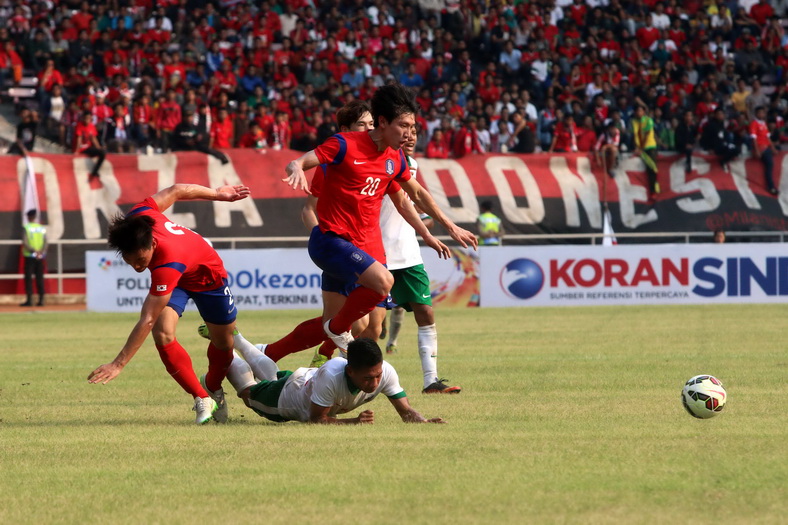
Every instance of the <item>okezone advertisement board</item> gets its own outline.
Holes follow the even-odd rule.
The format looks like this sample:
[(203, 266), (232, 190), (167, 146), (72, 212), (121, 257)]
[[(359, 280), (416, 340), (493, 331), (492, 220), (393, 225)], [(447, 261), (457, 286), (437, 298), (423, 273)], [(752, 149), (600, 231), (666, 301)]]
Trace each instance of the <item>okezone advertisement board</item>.
[[(281, 309), (322, 308), (321, 289), (321, 272), (309, 258), (306, 249), (290, 248), (289, 249), (243, 250), (218, 250), (228, 272), (229, 285), (239, 310), (250, 309)], [(87, 308), (92, 311), (115, 312), (130, 312), (139, 311), (150, 288), (150, 272), (137, 273), (112, 251), (88, 251), (86, 255), (87, 285)], [(190, 299), (186, 310), (197, 310)]]
[[(306, 248), (218, 250), (228, 272), (229, 285), (239, 310), (286, 309), (321, 309), (321, 272), (309, 258)], [(87, 306), (89, 310), (107, 312), (138, 312), (150, 288), (150, 272), (137, 273), (112, 251), (87, 251), (86, 256), (87, 290)], [(468, 250), (452, 249), (452, 260), (440, 260), (434, 250), (421, 248), (425, 266), (430, 276), (433, 301), (435, 305), (476, 306), (479, 300), (478, 267), (478, 254)], [(197, 309), (190, 299), (186, 310)]]
[(670, 245), (497, 247), (480, 248), (481, 288), (481, 306), (560, 306), (648, 304), (752, 303), (778, 303), (788, 301), (788, 246), (779, 243), (753, 244), (692, 244)]

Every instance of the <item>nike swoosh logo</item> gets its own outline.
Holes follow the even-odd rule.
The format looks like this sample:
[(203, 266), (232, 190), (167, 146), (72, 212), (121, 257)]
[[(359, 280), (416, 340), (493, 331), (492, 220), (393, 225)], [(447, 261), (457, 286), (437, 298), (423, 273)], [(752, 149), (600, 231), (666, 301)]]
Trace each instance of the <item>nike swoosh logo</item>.
[(432, 296), (430, 295), (422, 295), (423, 298), (429, 298)]
[(354, 164), (357, 165), (365, 164), (366, 162), (367, 161), (359, 162), (358, 160), (354, 160)]

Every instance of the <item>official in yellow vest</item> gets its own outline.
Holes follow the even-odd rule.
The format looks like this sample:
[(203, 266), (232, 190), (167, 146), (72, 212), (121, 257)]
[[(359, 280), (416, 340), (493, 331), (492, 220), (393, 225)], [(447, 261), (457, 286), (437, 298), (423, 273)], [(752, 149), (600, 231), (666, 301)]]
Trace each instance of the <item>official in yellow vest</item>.
[(636, 107), (632, 123), (635, 147), (634, 154), (640, 157), (644, 162), (649, 183), (649, 190), (651, 195), (659, 193), (659, 186), (657, 178), (657, 145), (655, 135), (655, 127), (653, 119), (648, 114), (645, 106), (640, 104)]
[(480, 204), (481, 213), (476, 222), (479, 233), (479, 245), (500, 245), (504, 234), (501, 218), (492, 213), (492, 203), (489, 201), (485, 201)]
[(33, 277), (35, 273), (36, 286), (38, 293), (38, 306), (42, 306), (44, 302), (44, 278), (43, 274), (47, 245), (46, 228), (36, 221), (37, 210), (28, 210), (27, 215), (27, 222), (24, 226), (24, 231), (22, 237), (22, 252), (24, 259), (24, 269), (25, 287), (27, 300), (19, 306), (28, 307), (33, 306)]

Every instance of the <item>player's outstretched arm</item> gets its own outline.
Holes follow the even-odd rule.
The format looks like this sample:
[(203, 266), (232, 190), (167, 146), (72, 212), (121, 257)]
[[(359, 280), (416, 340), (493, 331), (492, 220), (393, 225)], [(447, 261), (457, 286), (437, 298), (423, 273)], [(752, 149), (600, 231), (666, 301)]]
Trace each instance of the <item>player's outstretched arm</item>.
[(451, 255), (449, 248), (442, 242), (432, 235), (424, 221), (422, 221), (415, 207), (412, 203), (406, 196), (403, 189), (389, 195), (395, 207), (400, 214), (416, 231), (424, 240), (427, 245), (432, 248), (438, 253), (440, 258), (449, 259)]
[(435, 418), (427, 419), (422, 416), (414, 409), (410, 406), (407, 397), (397, 398), (398, 399), (389, 398), (389, 400), (397, 411), (404, 423), (435, 423), (442, 424), (447, 422), (441, 418)]
[(408, 180), (399, 182), (402, 188), (410, 197), (416, 205), (444, 227), (452, 238), (457, 241), (460, 245), (466, 248), (470, 245), (476, 249), (478, 245), (478, 241), (475, 235), (469, 231), (459, 227), (455, 224), (440, 210), (432, 197), (414, 178)]
[(300, 189), (309, 194), (311, 194), (305, 172), (318, 166), (321, 163), (313, 149), (300, 157), (287, 164), (285, 171), (287, 176), (281, 180), (296, 190)]
[(171, 298), (171, 294), (156, 296), (149, 294), (146, 298), (141, 311), (140, 319), (132, 330), (123, 348), (112, 362), (102, 365), (89, 374), (88, 379), (89, 383), (98, 383), (105, 384), (119, 375), (122, 370), (135, 355), (147, 337), (160, 314)]
[(362, 411), (357, 417), (353, 418), (341, 419), (330, 417), (329, 414), (332, 407), (324, 407), (312, 402), (310, 408), (310, 418), (308, 422), (318, 424), (370, 424), (374, 423), (374, 412), (370, 410)]
[(200, 200), (223, 201), (231, 202), (243, 199), (250, 195), (250, 189), (242, 185), (230, 185), (224, 186), (214, 189), (195, 184), (176, 184), (158, 192), (152, 196), (158, 207), (160, 212), (163, 212), (176, 202), (182, 200)]

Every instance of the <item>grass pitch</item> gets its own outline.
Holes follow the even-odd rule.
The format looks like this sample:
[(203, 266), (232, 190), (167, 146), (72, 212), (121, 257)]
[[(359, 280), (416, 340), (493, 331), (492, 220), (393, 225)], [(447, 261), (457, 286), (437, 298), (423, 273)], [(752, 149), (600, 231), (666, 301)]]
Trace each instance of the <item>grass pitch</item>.
[[(90, 370), (114, 357), (135, 321), (136, 315), (77, 313), (4, 314), (0, 344), (0, 523), (222, 523), (611, 523), (624, 521), (638, 523), (783, 523), (788, 509), (788, 420), (785, 413), (788, 363), (781, 320), (788, 314), (788, 305), (725, 306), (438, 310), (439, 371), (465, 390), (458, 396), (423, 396), (413, 317), (407, 317), (398, 354), (390, 357), (415, 408), (425, 415), (446, 417), (448, 425), (405, 425), (384, 398), (368, 405), (376, 414), (376, 425), (339, 427), (267, 423), (231, 396), (229, 424), (195, 427), (190, 400), (166, 374), (150, 339), (116, 381), (104, 386), (86, 383)], [(684, 381), (697, 373), (711, 373), (723, 380), (731, 399), (719, 417), (699, 422), (685, 413), (678, 398)], [(278, 338), (312, 312), (242, 312), (238, 323), (249, 340), (262, 343)], [(190, 352), (199, 373), (206, 369), (205, 342), (196, 336), (197, 316), (188, 312), (180, 324), (179, 339)], [(311, 356), (303, 353), (280, 362), (285, 370), (307, 365)]]

